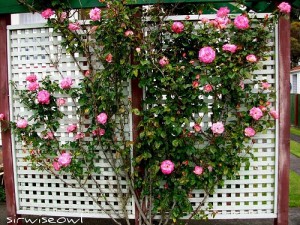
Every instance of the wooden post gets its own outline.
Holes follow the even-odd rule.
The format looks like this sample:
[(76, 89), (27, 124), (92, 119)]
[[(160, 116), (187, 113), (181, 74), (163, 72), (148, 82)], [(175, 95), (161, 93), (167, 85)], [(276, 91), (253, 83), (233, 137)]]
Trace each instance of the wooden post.
[(289, 76), (290, 72), (290, 21), (285, 18), (280, 18), (279, 23), (279, 32), (278, 36), (279, 42), (278, 52), (279, 66), (279, 78), (278, 82), (279, 86), (279, 129), (279, 135), (278, 146), (279, 150), (278, 171), (278, 212), (277, 218), (274, 223), (276, 225), (288, 225), (289, 196), (289, 179), (290, 157), (290, 109), (290, 80)]
[[(2, 149), (3, 153), (4, 179), (6, 195), (6, 199), (7, 217), (12, 221), (11, 225), (23, 224), (18, 220), (18, 216), (16, 212), (16, 201), (14, 181), (13, 158), (12, 154), (11, 139), (11, 134), (9, 130), (7, 130), (2, 132)], [(0, 77), (0, 111), (5, 115), (5, 119), (9, 121), (9, 102), (8, 69), (7, 46), (7, 25), (10, 25), (10, 13), (5, 15), (0, 15)], [(8, 125), (5, 121), (2, 124), (2, 129), (7, 129)]]

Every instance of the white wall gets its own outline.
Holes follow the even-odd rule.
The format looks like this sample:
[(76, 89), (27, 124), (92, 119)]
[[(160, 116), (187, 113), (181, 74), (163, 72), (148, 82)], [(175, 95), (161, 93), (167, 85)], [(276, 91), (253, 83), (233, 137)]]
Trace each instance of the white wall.
[(300, 71), (294, 71), (296, 72), (292, 72), (290, 75), (290, 82), (292, 87), (290, 93), (297, 94), (295, 93), (300, 94)]
[(12, 14), (11, 17), (11, 24), (14, 25), (24, 24), (41, 23), (45, 23), (48, 21), (43, 18), (42, 17), (39, 13), (31, 14), (33, 13), (25, 13), (21, 14)]

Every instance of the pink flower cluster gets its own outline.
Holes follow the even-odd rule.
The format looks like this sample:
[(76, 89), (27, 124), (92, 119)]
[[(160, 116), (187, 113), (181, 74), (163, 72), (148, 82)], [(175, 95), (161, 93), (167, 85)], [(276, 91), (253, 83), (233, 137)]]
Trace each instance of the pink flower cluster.
[(62, 153), (58, 158), (54, 159), (54, 160), (52, 164), (52, 165), (54, 169), (54, 170), (58, 171), (62, 168), (60, 167), (66, 167), (70, 165), (72, 158), (71, 154), (69, 153)]
[(133, 31), (131, 30), (127, 30), (128, 31), (125, 31), (124, 35), (126, 36), (124, 37), (129, 37), (134, 35)]
[(237, 49), (237, 46), (233, 44), (225, 44), (222, 46), (222, 50), (225, 51), (227, 51), (233, 53), (235, 53)]
[(172, 173), (174, 171), (175, 167), (174, 163), (170, 160), (165, 160), (161, 163), (160, 168), (162, 173), (166, 175), (168, 175)]
[(96, 7), (96, 8), (90, 10), (89, 15), (91, 20), (95, 21), (100, 20), (101, 16), (101, 9), (100, 9)]
[(28, 123), (26, 119), (19, 119), (16, 124), (16, 127), (22, 129), (26, 128), (28, 125)]
[(249, 19), (244, 15), (241, 15), (237, 16), (234, 20), (234, 24), (237, 29), (244, 30), (249, 28), (250, 27), (249, 24)]
[[(171, 174), (174, 170), (175, 168), (175, 164), (170, 160), (163, 160), (165, 161), (161, 162), (160, 169), (163, 174), (167, 175)], [(193, 172), (194, 174), (199, 176), (199, 175), (203, 174), (204, 170), (203, 167), (196, 165), (194, 168)], [(187, 160), (182, 163), (183, 164), (187, 166), (190, 163)], [(210, 165), (208, 168), (209, 171), (212, 171), (212, 167)]]
[(82, 132), (80, 132), (76, 134), (74, 138), (75, 140), (79, 140), (84, 138), (85, 136), (86, 135)]
[(3, 113), (0, 113), (0, 121), (3, 121), (5, 117)]
[(71, 87), (73, 83), (72, 78), (68, 77), (64, 78), (62, 81), (61, 79), (60, 86), (61, 88), (66, 90), (71, 88)]
[(279, 4), (278, 7), (278, 8), (281, 13), (285, 13), (286, 14), (290, 13), (291, 9), (291, 7), (289, 3), (283, 2)]
[(223, 133), (225, 129), (223, 123), (221, 122), (215, 122), (217, 123), (213, 123), (211, 129), (214, 135), (215, 134), (221, 134)]
[(94, 136), (103, 136), (105, 134), (105, 130), (101, 128), (98, 128), (94, 130), (93, 129), (92, 134)]
[(26, 77), (26, 81), (30, 82), (29, 83), (27, 87), (28, 90), (31, 91), (35, 91), (39, 89), (39, 83), (37, 81), (37, 76), (35, 74), (31, 74)]
[(163, 56), (159, 61), (160, 66), (163, 67), (164, 67), (169, 64), (169, 59), (167, 57)]
[(259, 120), (262, 116), (263, 118), (263, 113), (261, 109), (258, 107), (254, 107), (250, 110), (249, 115), (255, 120)]
[(256, 133), (254, 129), (252, 127), (248, 127), (246, 128), (245, 128), (244, 132), (245, 136), (249, 137), (253, 137)]
[(100, 124), (105, 125), (107, 122), (108, 117), (106, 113), (102, 112), (104, 113), (100, 113), (97, 117), (97, 122)]
[(183, 32), (184, 28), (184, 27), (183, 23), (179, 22), (174, 22), (171, 27), (171, 28), (173, 32), (178, 34)]
[(257, 62), (257, 57), (255, 55), (251, 54), (246, 56), (246, 60), (251, 63), (253, 63)]
[(58, 98), (57, 101), (57, 106), (63, 106), (66, 102), (67, 101), (63, 98)]
[(69, 23), (68, 28), (70, 31), (76, 31), (80, 29), (80, 25), (79, 22), (75, 22), (73, 23)]
[(48, 8), (47, 9), (41, 12), (41, 16), (45, 19), (49, 19), (53, 14), (54, 16), (54, 12), (55, 13), (52, 9)]
[(67, 127), (67, 132), (70, 133), (75, 132), (77, 129), (77, 125), (76, 124), (72, 124)]
[(49, 92), (45, 90), (40, 90), (42, 91), (39, 91), (37, 95), (37, 99), (39, 104), (49, 104), (50, 102), (50, 94)]
[(199, 61), (207, 64), (212, 63), (215, 59), (216, 55), (215, 50), (214, 51), (211, 47), (207, 46), (208, 47), (204, 47), (199, 50), (199, 54), (198, 55)]
[(203, 172), (203, 167), (199, 166), (195, 166), (193, 172), (193, 173), (197, 175), (201, 175)]

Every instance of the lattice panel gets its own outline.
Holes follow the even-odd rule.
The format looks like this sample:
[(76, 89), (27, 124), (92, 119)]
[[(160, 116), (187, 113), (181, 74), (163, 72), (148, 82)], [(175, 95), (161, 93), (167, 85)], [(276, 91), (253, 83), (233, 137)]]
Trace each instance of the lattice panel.
[[(224, 186), (217, 189), (215, 194), (211, 195), (206, 202), (203, 209), (208, 208), (209, 204), (212, 205), (211, 211), (216, 212), (215, 219), (250, 218), (276, 218), (276, 201), (277, 197), (276, 192), (277, 172), (276, 130), (275, 126), (264, 132), (255, 136), (253, 145), (251, 144), (253, 154), (255, 159), (250, 161), (250, 167), (246, 169), (245, 164), (242, 168), (236, 180), (226, 180)], [(253, 72), (253, 77), (258, 81), (267, 80), (275, 90), (277, 86), (276, 83), (277, 79), (276, 74), (276, 34), (274, 33), (269, 41), (269, 45), (271, 48), (270, 55), (266, 60), (262, 62), (262, 69)], [(195, 208), (200, 204), (205, 194), (201, 190), (197, 190), (192, 193), (190, 200)], [(203, 113), (199, 112), (199, 116), (204, 118), (200, 125), (204, 130), (211, 126), (210, 113), (203, 117)], [(180, 16), (174, 17), (172, 16), (167, 18), (174, 21), (185, 20), (186, 16)], [(199, 26), (197, 21), (199, 20), (199, 16), (190, 16), (189, 20), (195, 20), (195, 26)], [(277, 108), (276, 102), (271, 102), (271, 108)], [(215, 18), (215, 15), (206, 15), (207, 18), (211, 19)], [(213, 101), (211, 97), (204, 100), (209, 103)], [(258, 18), (264, 18), (264, 14), (257, 14)], [(258, 87), (254, 86), (253, 92), (258, 92)], [(245, 80), (245, 85), (249, 84), (251, 80)], [(190, 123), (191, 131), (194, 124)], [(197, 119), (197, 114), (193, 116)]]
[[(15, 174), (16, 190), (18, 199), (17, 204), (18, 213), (22, 214), (65, 215), (74, 215), (86, 217), (109, 217), (103, 212), (107, 212), (117, 217), (113, 212), (114, 209), (118, 214), (123, 215), (122, 207), (117, 192), (117, 186), (121, 189), (124, 194), (128, 193), (127, 184), (125, 180), (116, 177), (114, 172), (100, 148), (94, 150), (100, 155), (100, 159), (95, 161), (95, 165), (101, 166), (101, 174), (93, 175), (98, 184), (89, 179), (83, 186), (88, 189), (92, 196), (88, 196), (82, 189), (75, 189), (68, 186), (59, 179), (45, 172), (40, 172), (32, 169), (28, 162), (24, 162), (24, 157), (29, 154), (22, 149), (21, 143), (15, 141), (14, 146)], [(61, 38), (58, 34), (53, 33), (52, 29), (46, 28), (42, 25), (30, 25), (28, 26), (9, 26), (10, 70), (11, 80), (15, 83), (18, 89), (26, 89), (26, 76), (34, 73), (40, 80), (46, 76), (50, 76), (50, 80), (58, 83), (64, 77), (72, 77), (74, 83), (72, 87), (77, 87), (83, 78), (83, 76), (71, 56), (60, 46)], [(66, 133), (67, 126), (71, 124), (78, 124), (78, 118), (76, 115), (76, 103), (69, 96), (58, 94), (54, 97), (62, 97), (66, 99), (66, 104), (59, 108), (65, 114), (64, 118), (60, 121), (60, 126), (55, 134), (60, 140), (62, 144), (74, 140), (74, 133)], [(21, 117), (28, 119), (33, 113), (27, 111), (21, 103), (19, 97), (11, 90), (11, 107), (12, 117), (14, 121)], [(86, 63), (86, 58), (80, 55), (75, 56), (82, 70), (88, 70)], [(131, 119), (126, 121), (125, 134), (127, 140), (131, 140)], [(134, 212), (133, 202), (130, 198), (126, 207), (129, 217), (133, 218)], [(124, 95), (129, 98), (131, 94), (130, 82), (124, 83)], [(72, 179), (69, 175), (63, 175), (64, 180), (70, 184), (76, 184), (76, 181)], [(99, 206), (94, 203), (91, 197), (98, 199)], [(83, 140), (89, 141), (89, 136)], [(130, 104), (126, 98), (125, 103)]]
[[(217, 189), (216, 193), (209, 197), (206, 207), (210, 202), (217, 213), (215, 219), (236, 218), (276, 218), (277, 160), (276, 128), (272, 128), (261, 134), (256, 135), (253, 149), (255, 158), (247, 170), (243, 165), (237, 180), (227, 180), (223, 188)], [(23, 214), (66, 215), (72, 215), (92, 217), (107, 217), (92, 201), (83, 191), (66, 187), (64, 183), (51, 175), (33, 170), (23, 159), (26, 154), (18, 143), (14, 143), (15, 173), (16, 190), (18, 199), (17, 205), (18, 213)], [(58, 66), (62, 73), (75, 79), (77, 86), (82, 76), (70, 57), (60, 47), (61, 36), (54, 35), (50, 29), (36, 25), (32, 26), (9, 26), (10, 69), (11, 79), (17, 83), (19, 87), (25, 88), (26, 84), (25, 77), (33, 72), (40, 78), (50, 74), (52, 80), (60, 81), (60, 76), (49, 59), (58, 60)], [(103, 173), (96, 176), (98, 183), (106, 190), (102, 194), (114, 205), (116, 210), (120, 210), (120, 206), (114, 192), (116, 182), (114, 174), (108, 163), (104, 159), (98, 162), (103, 166)], [(254, 73), (258, 80), (266, 80), (276, 88), (276, 59), (271, 56), (263, 64), (263, 69)], [(67, 104), (62, 109), (68, 116), (67, 120), (62, 122), (58, 134), (67, 141), (74, 138), (64, 132), (67, 125), (78, 120), (72, 111), (76, 108), (69, 98)], [(19, 116), (29, 117), (31, 113), (26, 111), (16, 96), (11, 95), (11, 106), (12, 118), (16, 119)], [(195, 208), (202, 200), (204, 195), (201, 189), (193, 192), (190, 199)], [(87, 187), (95, 197), (99, 197), (97, 187), (88, 182)], [(134, 218), (134, 209), (133, 200), (127, 206), (127, 211), (131, 218)], [(131, 136), (131, 120), (125, 128), (129, 139)], [(269, 42), (273, 48), (272, 55), (276, 53), (275, 33), (274, 39)], [(86, 59), (82, 56), (78, 56), (82, 68), (87, 69), (84, 63)], [(130, 88), (129, 83), (124, 86), (124, 91), (130, 98)], [(176, 21), (184, 20), (186, 16), (169, 18)], [(126, 193), (127, 187), (125, 182), (121, 181), (121, 188)], [(199, 16), (190, 16), (190, 20), (198, 20)], [(70, 177), (66, 177), (69, 182), (74, 182)], [(272, 107), (276, 108), (276, 102), (272, 102)], [(209, 126), (207, 117), (204, 125)], [(105, 203), (101, 203), (102, 207), (106, 208)], [(265, 15), (259, 15), (262, 19)], [(212, 18), (214, 16), (206, 16)]]

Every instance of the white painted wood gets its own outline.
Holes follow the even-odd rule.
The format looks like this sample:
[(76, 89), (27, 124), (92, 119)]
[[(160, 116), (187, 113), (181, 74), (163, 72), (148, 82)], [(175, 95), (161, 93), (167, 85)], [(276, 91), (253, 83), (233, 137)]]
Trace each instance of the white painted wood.
[[(255, 158), (251, 163), (250, 167), (247, 171), (243, 165), (238, 175), (239, 179), (226, 181), (224, 187), (216, 191), (208, 200), (205, 206), (210, 202), (213, 206), (213, 210), (218, 211), (215, 219), (276, 218), (277, 192), (277, 172), (278, 156), (277, 152), (278, 128), (278, 123), (277, 126), (255, 136), (255, 142), (252, 146)], [(66, 188), (60, 180), (45, 172), (35, 171), (23, 159), (28, 153), (24, 152), (20, 143), (13, 142), (16, 192), (17, 199), (17, 213), (22, 214), (57, 216), (67, 216), (108, 218), (81, 189)], [(26, 88), (26, 76), (33, 72), (40, 78), (50, 75), (52, 80), (58, 82), (62, 78), (48, 59), (56, 59), (59, 54), (58, 66), (63, 73), (73, 77), (77, 86), (82, 77), (69, 55), (59, 47), (61, 37), (53, 32), (42, 24), (9, 26), (9, 66), (10, 79), (16, 82), (22, 90)], [(109, 202), (116, 204), (115, 209), (120, 211), (120, 206), (118, 200), (114, 195), (114, 186), (116, 182), (113, 171), (107, 161), (103, 159), (99, 162), (103, 168), (102, 174), (97, 175), (97, 181)], [(278, 90), (277, 80), (278, 68), (277, 58), (272, 56), (263, 62), (264, 69), (254, 72), (259, 80), (267, 80)], [(73, 112), (77, 107), (69, 100), (61, 109), (68, 117), (61, 122), (61, 126), (56, 133), (65, 141), (73, 140), (73, 136), (65, 133), (66, 126), (77, 121), (76, 117)], [(10, 95), (11, 105), (11, 118), (15, 119), (20, 116), (28, 117), (31, 113), (26, 111), (11, 89)], [(190, 199), (195, 208), (204, 196), (202, 190), (195, 190)], [(131, 199), (126, 207), (130, 218), (134, 218), (135, 210), (133, 202)], [(96, 186), (90, 182), (86, 183), (91, 194), (96, 197), (99, 192)], [(132, 119), (130, 116), (126, 130), (128, 139), (132, 141)], [(277, 53), (277, 38), (269, 43), (273, 48), (272, 53)], [(83, 64), (87, 58), (78, 55), (78, 58), (84, 69), (88, 69)], [(130, 99), (130, 82), (123, 88)], [(122, 191), (127, 192), (126, 181), (122, 181)], [(173, 20), (184, 20), (185, 16), (167, 18)], [(203, 123), (208, 126), (209, 116), (203, 118)], [(76, 182), (67, 176), (67, 182), (75, 184)], [(271, 103), (274, 108), (278, 108), (278, 101)], [(199, 16), (191, 16), (190, 20), (198, 20)], [(104, 208), (109, 209), (103, 200), (101, 204)], [(258, 14), (258, 18), (264, 18), (264, 14)], [(214, 18), (211, 14), (208, 18)], [(276, 32), (274, 37), (278, 37)], [(60, 95), (56, 96), (65, 97)]]

